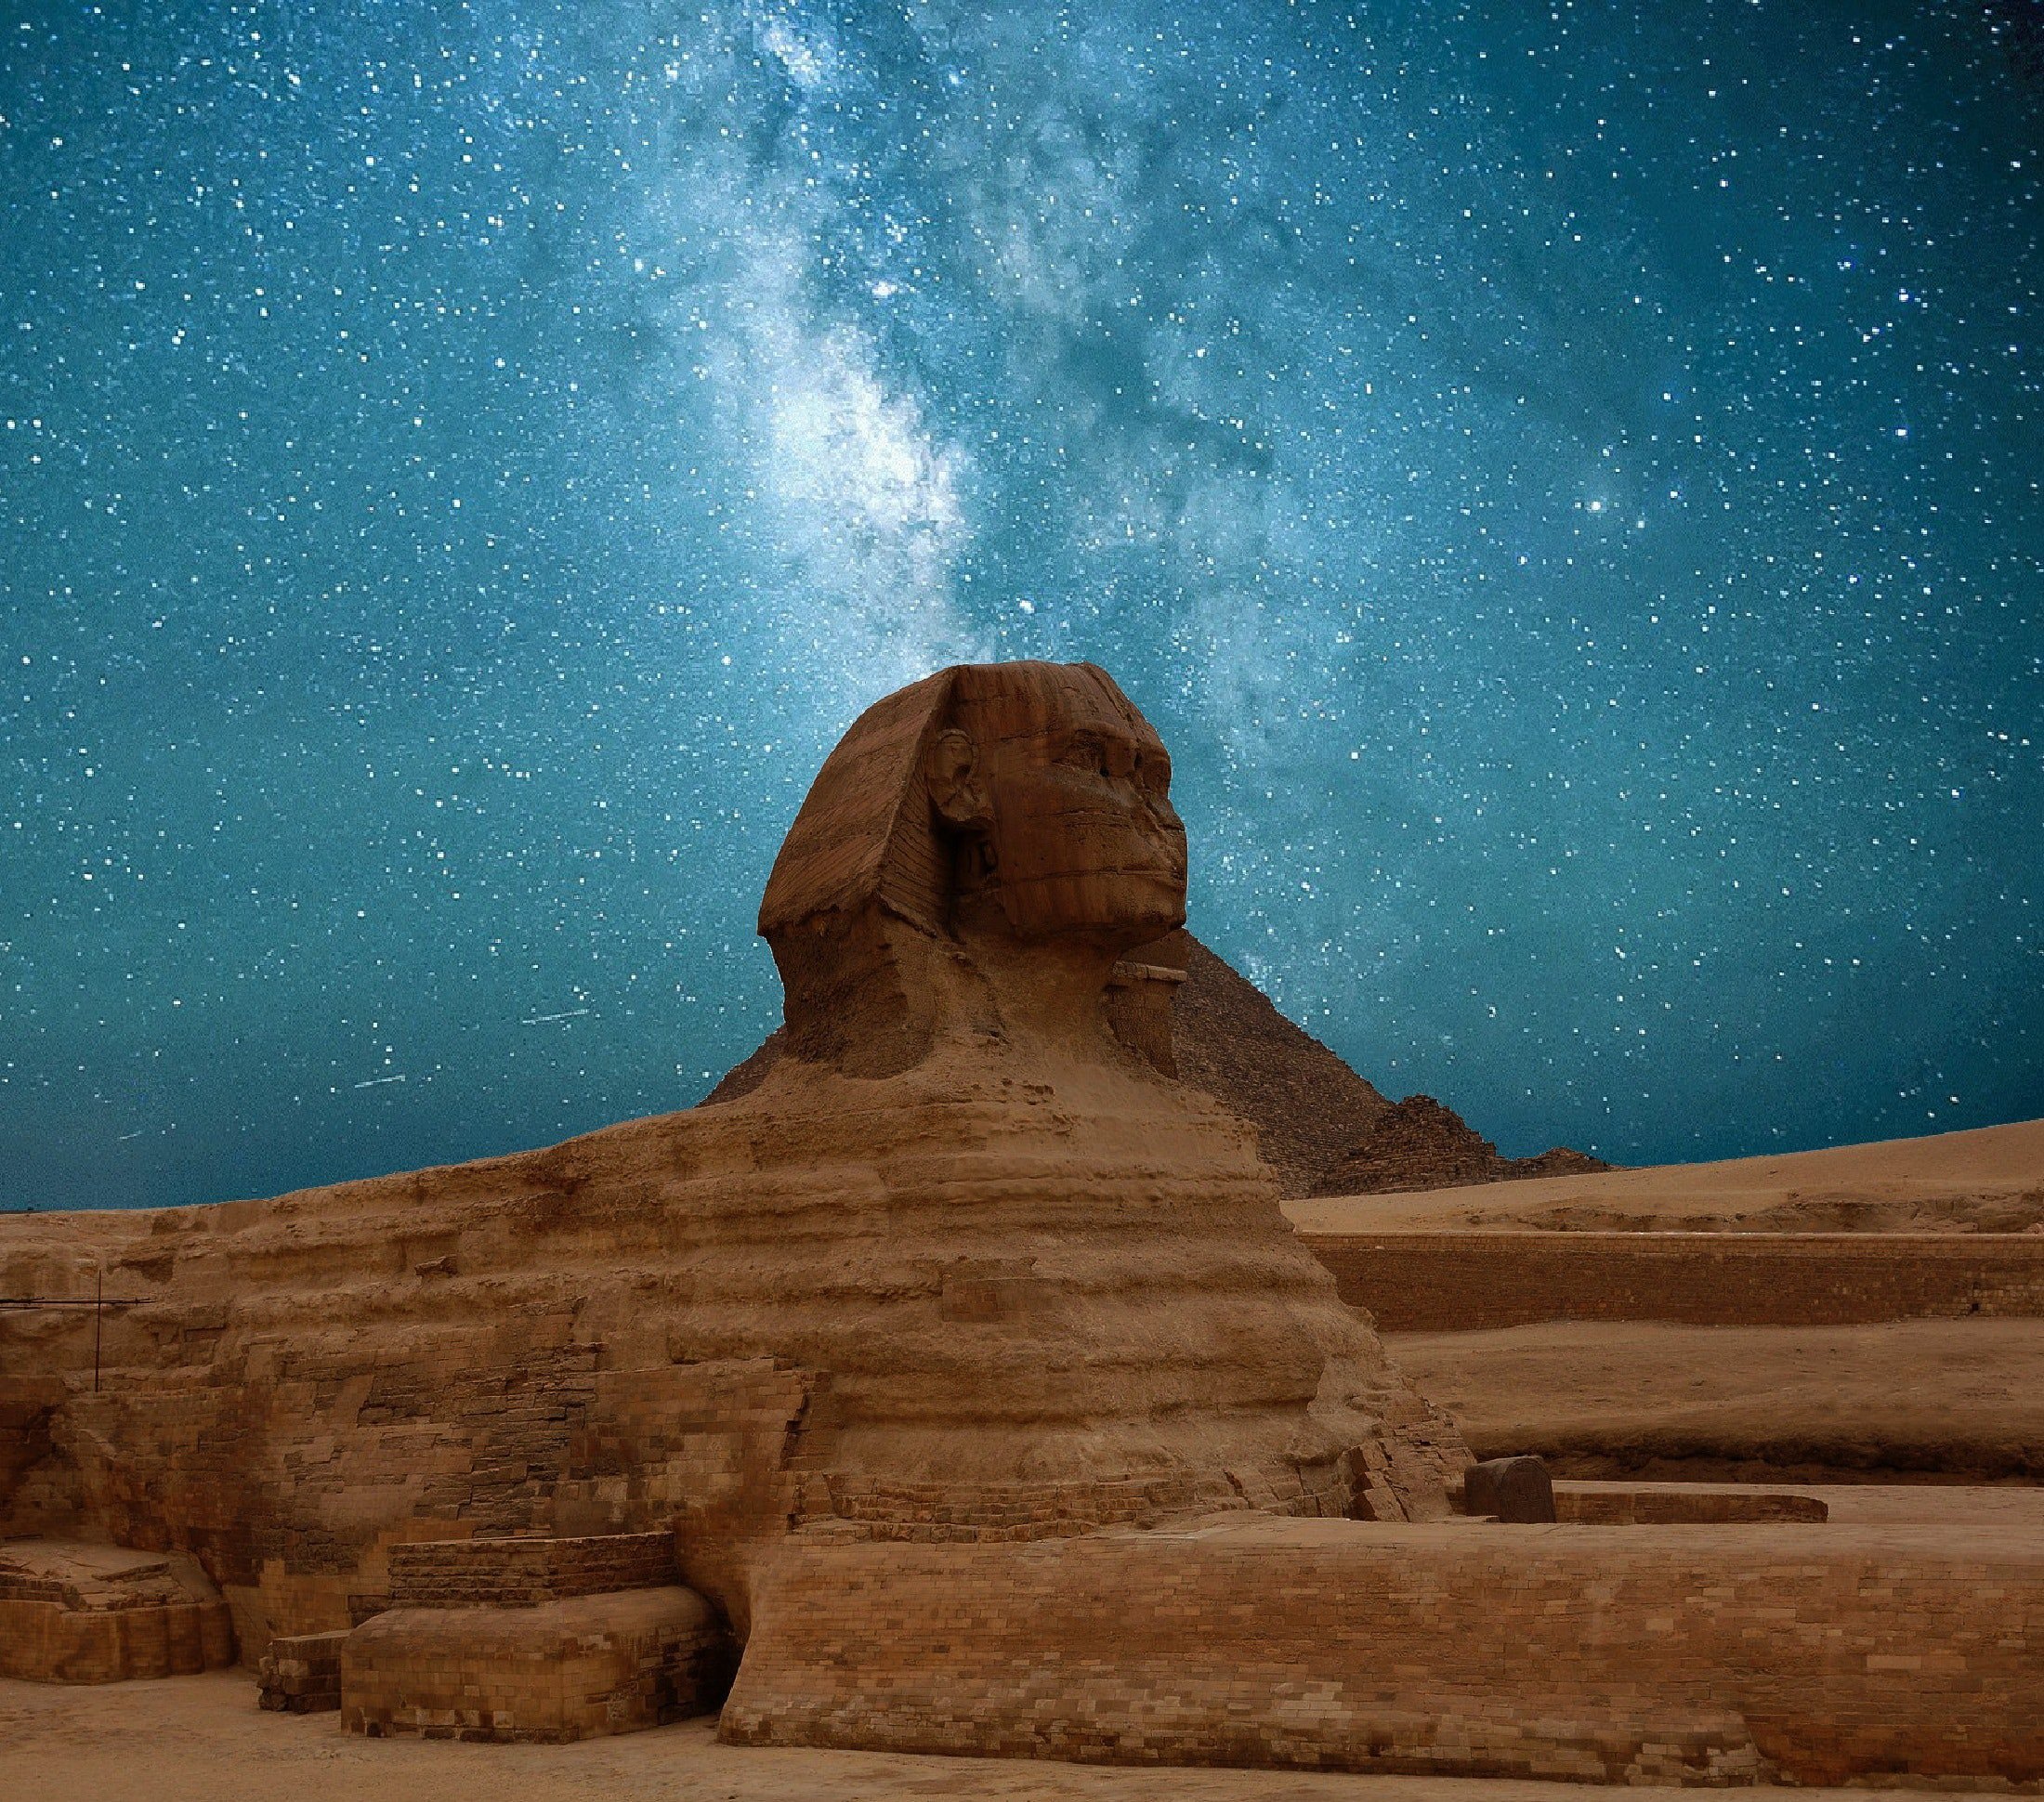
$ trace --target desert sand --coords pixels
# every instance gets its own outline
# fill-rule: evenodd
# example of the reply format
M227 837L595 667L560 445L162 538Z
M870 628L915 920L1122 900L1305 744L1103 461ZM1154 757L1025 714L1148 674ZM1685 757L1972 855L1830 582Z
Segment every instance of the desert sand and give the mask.
M1286 1213L1303 1232L1523 1227L1546 1230L1824 1232L2024 1231L2044 1221L2044 1119L1932 1136L1708 1163L1661 1166L1399 1194L1288 1199Z
M1997 1481L2044 1477L2044 1319L1964 1317L1828 1325L1681 1325L1670 1320L1555 1320L1481 1331L1392 1333L1385 1343L1413 1382L1458 1419L1477 1456L1537 1452L1567 1476ZM2044 1226L2044 1119L1927 1137L1693 1165L1673 1165L1401 1194L1287 1200L1287 1215L1304 1234L1467 1232L1938 1234L2035 1234Z

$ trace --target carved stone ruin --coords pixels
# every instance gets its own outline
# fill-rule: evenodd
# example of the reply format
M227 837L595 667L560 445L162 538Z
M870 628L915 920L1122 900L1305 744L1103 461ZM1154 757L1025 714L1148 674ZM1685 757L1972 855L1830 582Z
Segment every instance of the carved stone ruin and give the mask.
M869 709L828 759L780 850L760 915L788 994L783 1053L746 1093L517 1156L212 1208L0 1219L0 1280L13 1296L120 1297L95 1365L93 1308L0 1316L0 1536L132 1548L203 1576L225 1600L136 1598L190 1669L226 1653L228 1608L245 1664L269 1652L271 1706L339 1704L358 1730L544 1741L625 1730L718 1704L726 1740L1042 1756L1668 1782L2044 1780L2044 1552L1993 1532L1723 1517L1669 1525L1666 1503L1636 1496L1623 1526L1563 1521L1527 1535L1450 1516L1446 1488L1470 1460L1454 1425L1413 1392L1287 1224L1248 1126L1172 1076L1170 935L1183 921L1186 851L1158 736L1098 669L1030 663L947 670ZM78 1631L86 1606L19 1587L65 1581L12 1547L0 1569L0 1651L23 1676L121 1676L118 1630ZM1553 1492L1509 1460L1486 1512L1554 1515Z
M222 1586L250 1662L271 1641L351 1629L391 1607L404 1548L422 1541L673 1533L680 1574L744 1635L754 1573L792 1534L900 1540L1028 1540L1239 1509L1395 1520L1446 1513L1446 1480L1467 1457L1452 1425L1410 1391L1287 1225L1247 1127L1167 1074L1170 971L1146 966L1142 948L1183 922L1186 852L1163 744L1108 677L1095 667L1028 663L948 669L870 708L823 765L772 870L759 921L785 982L788 1051L756 1090L726 1103L609 1128L547 1150L220 1207L0 1221L0 1263L19 1292L140 1298L106 1324L99 1391L78 1309L0 1324L0 1403L20 1417L29 1455L0 1469L0 1533L60 1533L195 1552Z

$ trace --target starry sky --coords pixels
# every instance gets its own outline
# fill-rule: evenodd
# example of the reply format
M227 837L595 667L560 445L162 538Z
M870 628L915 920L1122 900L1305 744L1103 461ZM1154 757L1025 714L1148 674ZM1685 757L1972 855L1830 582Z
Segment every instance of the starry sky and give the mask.
M1389 1093L1435 1093L1514 1154L1563 1141L1627 1162L1697 1158L1937 1130L2044 1115L2044 6L1699 0L1691 5L849 4L33 2L0 17L0 1208L215 1200L503 1151L694 1101L779 1020L779 985L752 923L772 855L822 755L866 702L943 662L1027 655L1106 664L1172 744L1193 849L1192 926Z

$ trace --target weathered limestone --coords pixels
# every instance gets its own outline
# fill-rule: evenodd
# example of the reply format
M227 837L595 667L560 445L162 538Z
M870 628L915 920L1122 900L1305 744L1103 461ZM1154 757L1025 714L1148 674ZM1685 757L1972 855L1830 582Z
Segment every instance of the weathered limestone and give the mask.
M719 1730L730 1741L1132 1763L1217 1764L1668 1784L1909 1779L1944 1787L2036 1786L2044 1777L2044 1547L1978 1528L1866 1529L1842 1544L1819 1525L1531 1527L1509 1532L1466 1521L1392 1526L1237 1517L1237 1522L1024 1547L790 1545L756 1597L754 1633Z
M570 1537L522 1537L427 1542L393 1548L389 1557L392 1608L531 1607L585 1596L672 1586L679 1580L672 1533L651 1533Z
M653 1727L715 1707L731 1664L728 1637L711 1604L691 1589L670 1587L568 1600L527 1608L397 1609L379 1614L348 1635L342 1646L342 1725L374 1738L403 1734L485 1741L560 1743Z
M1562 1522L1600 1525L1722 1525L1767 1522L1825 1522L1831 1517L1828 1504L1822 1497L1754 1485L1677 1483L1620 1483L1558 1482L1552 1485L1553 1518Z
M258 1705L266 1711L298 1713L331 1712L341 1707L341 1653L347 1632L335 1632L273 1639L263 1653L258 1665Z
M1183 928L1118 964L1107 992L1107 1014L1115 1036L1164 1074L1203 1091L1254 1127L1260 1153L1287 1199L1373 1192L1424 1191L1448 1183L1486 1183L1609 1169L1602 1161L1561 1146L1530 1157L1504 1158L1453 1112L1422 1094L1392 1103L1331 1050L1280 1014L1265 995ZM779 1026L754 1051L725 1074L707 1099L729 1101L757 1086L783 1051L787 1030Z
M1539 1457L1520 1456L1485 1460L1469 1466L1463 1473L1464 1508L1471 1515L1494 1517L1502 1522L1516 1524L1552 1523L1557 1519L1553 1488L1548 1469Z
M108 1294L139 1300L104 1322L104 1379L90 1390L91 1323L77 1310L0 1321L0 1393L38 1449L25 1469L0 1470L0 1530L62 1531L197 1552L234 1603L244 1645L356 1626L389 1606L400 1548L428 1539L675 1531L684 1576L744 1628L753 1574L794 1529L873 1538L1027 1540L1230 1508L1397 1519L1445 1511L1444 1481L1467 1456L1451 1424L1413 1394L1284 1222L1247 1129L1114 1035L1107 991L1147 993L1142 948L1182 921L1186 854L1162 745L1107 677L1091 667L1026 664L950 670L876 704L828 760L777 861L760 919L787 986L788 1053L751 1094L688 1113L620 1125L544 1151L216 1208L0 1221L0 1269L11 1292L85 1296L103 1266Z
M1384 1333L1472 1331L1551 1321L1676 1321L1707 1325L1798 1325L1871 1323L1911 1318L2037 1318L2044 1315L2044 1235L2016 1234L1668 1232L1496 1229L1328 1231L1304 1224L1301 1238L1334 1273L1345 1299L1370 1311Z
M94 1683L194 1673L232 1664L234 1644L229 1613L218 1592L191 1557L133 1552L104 1545L30 1540L0 1547L0 1676L65 1683Z
M706 1599L676 1583L673 1534L652 1534L447 1542L399 1547L391 1556L392 1606L342 1638L338 1650L337 1697L345 1728L376 1737L409 1733L469 1740L563 1742L647 1728L715 1708L727 1692L737 1652L724 1624Z

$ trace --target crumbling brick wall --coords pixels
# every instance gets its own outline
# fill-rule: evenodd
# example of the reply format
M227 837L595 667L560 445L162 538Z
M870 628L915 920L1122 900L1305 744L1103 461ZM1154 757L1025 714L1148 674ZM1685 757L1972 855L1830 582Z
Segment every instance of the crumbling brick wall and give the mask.
M685 1588L667 1587L578 1597L525 1607L403 1608L383 1613L348 1636L341 1655L341 1725L373 1737L408 1734L474 1741L560 1743L649 1728L715 1708L728 1686L733 1650L720 1620L702 1598Z
M37 1468L52 1479L18 1487L0 1533L76 1532L127 1546L197 1551L234 1608L239 1639L251 1660L274 1638L346 1629L390 1603L389 1560L416 1541L657 1532L671 1544L678 1519L714 1594L738 1534L784 1532L799 1498L790 1462L813 1379L767 1358L599 1369L605 1352L541 1323L519 1323L521 1334L446 1325L415 1327L365 1365L359 1348L319 1335L229 1347L189 1368L170 1363L183 1349L164 1347L159 1367L123 1365L98 1394L75 1391L52 1417L51 1443Z
M670 1530L636 1534L569 1537L493 1538L392 1547L388 1559L391 1607L530 1607L568 1598L669 1585L677 1581L674 1535Z
M258 1665L258 1706L266 1711L296 1713L333 1712L341 1706L342 1646L347 1636L344 1630L320 1634L273 1639Z
M224 1601L195 1601L99 1611L76 1611L53 1600L0 1595L0 1677L66 1683L98 1683L196 1673L233 1664L235 1640L229 1613Z

